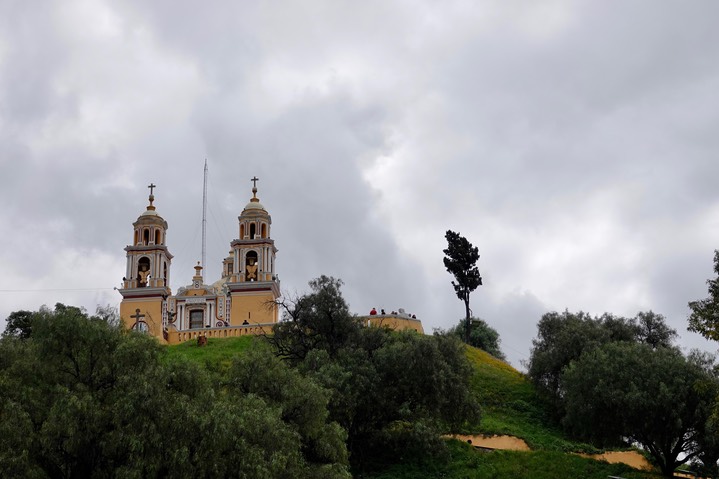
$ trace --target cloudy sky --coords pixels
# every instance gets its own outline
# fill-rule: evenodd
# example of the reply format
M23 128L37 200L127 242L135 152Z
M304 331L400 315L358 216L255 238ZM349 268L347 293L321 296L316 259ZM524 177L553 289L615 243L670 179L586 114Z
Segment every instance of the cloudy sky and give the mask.
M631 316L647 308L663 314L680 333L684 347L717 348L686 330L687 302L707 296L705 281L712 276L713 249L719 248L719 38L717 2L595 1L286 1L282 2L96 1L31 2L0 1L0 314L61 302L88 307L120 303L116 288L125 272L125 246L132 240L132 223L147 205L148 184L154 181L157 211L168 221L174 290L189 282L201 253L202 171L205 157L209 165L207 280L216 280L231 240L238 236L237 217L251 195L251 176L259 176L259 197L272 215L279 276L288 295L305 291L307 281L323 273L341 278L352 310L405 308L422 319L426 331L452 326L465 313L442 263L445 230L456 230L481 249L479 265L485 284L471 296L472 310L500 332L503 348L515 367L527 357L538 319L547 311L568 309Z

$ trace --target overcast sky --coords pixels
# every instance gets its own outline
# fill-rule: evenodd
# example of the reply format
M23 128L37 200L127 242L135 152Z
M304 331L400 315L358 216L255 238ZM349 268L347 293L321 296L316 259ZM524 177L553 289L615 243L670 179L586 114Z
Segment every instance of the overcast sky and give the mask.
M484 285L471 295L471 308L500 332L503 349L516 367L526 359L542 313L564 309L631 316L648 309L664 314L681 335L682 345L713 351L718 346L686 331L687 301L706 297L714 249L719 247L719 3L712 1L374 1L196 2L171 0L33 2L4 0L0 10L0 314L62 302L94 310L97 304L117 305L126 260L123 248L132 241L132 224L147 205L148 183L156 183L156 209L167 221L174 290L189 283L201 251L202 175L204 158L209 164L207 282L219 279L221 262L238 232L237 217L251 195L251 177L259 176L258 195L272 216L279 277L287 294L306 292L308 280L325 273L342 279L351 310L365 314L370 308L405 309L422 319L426 332L452 326L465 314L442 263L446 229L458 231L478 247Z

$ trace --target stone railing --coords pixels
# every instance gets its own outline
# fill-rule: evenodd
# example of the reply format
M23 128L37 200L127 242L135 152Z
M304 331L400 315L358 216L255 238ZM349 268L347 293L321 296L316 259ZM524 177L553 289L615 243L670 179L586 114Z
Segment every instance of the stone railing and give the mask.
M167 342L170 344L175 344L191 340L196 340L199 336L204 336L208 338L216 338L237 337L251 335L271 334L274 323L265 323L263 324L255 324L236 326L190 329L186 330L172 330L167 332Z

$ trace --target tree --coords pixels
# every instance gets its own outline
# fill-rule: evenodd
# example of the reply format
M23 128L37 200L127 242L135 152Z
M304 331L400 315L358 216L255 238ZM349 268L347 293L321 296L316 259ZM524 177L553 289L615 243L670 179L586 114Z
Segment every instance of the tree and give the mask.
M440 434L459 427L466 421L476 424L479 419L479 407L470 391L471 366L464 354L463 344L456 338L448 336L424 336L412 331L397 332L381 327L363 327L355 316L350 314L340 290L341 280L322 276L310 282L311 291L290 302L282 303L284 318L274 329L275 335L266 337L276 355L330 392L328 405L329 421L336 421L347 433L347 448L352 466L360 471L385 462L421 460L447 451ZM263 373L252 370L252 376L242 376L242 391L258 394L273 405L273 397L296 396L286 414L283 409L282 418L293 424L299 416L302 424L307 424L304 409L316 409L315 404L305 401L314 395L309 386L293 386L292 373L277 382L261 380ZM308 434L301 433L305 451L318 450ZM249 360L250 364L267 364L267 361ZM270 369L280 368L270 361Z
M578 359L585 351L593 349L609 341L609 331L601 327L602 323L584 312L572 313L566 310L562 313L552 312L544 314L537 325L538 330L537 337L533 339L528 368L528 374L531 380L543 391L549 394L557 411L561 414L561 399L563 395L563 388L561 377L563 370L573 361ZM619 331L616 318L610 321L612 331Z
M337 421L348 433L347 443L352 464L357 469L361 470L389 462L421 460L442 455L446 449L441 437L442 433L460 428L465 422L476 424L479 420L479 407L468 386L472 370L464 354L463 344L455 338L448 336L423 336L412 331L394 332L386 329L369 327L360 331L354 344L348 344L331 360L325 350L313 350L299 368L332 392L329 408L330 418ZM366 335L374 336L377 332L385 336L378 348L374 337L367 341L361 338ZM364 345L373 345L373 349L365 349Z
M635 318L629 319L606 313L595 318L584 312L572 313L566 310L562 313L552 312L544 314L538 324L538 332L533 344L528 365L528 375L535 384L549 395L553 402L556 412L561 415L564 392L562 381L562 372L573 361L579 360L582 355L608 343L626 342L633 343L644 343L655 349L660 347L671 348L677 332L667 325L664 316L651 311L638 313Z
M350 313L349 308L341 293L342 280L322 275L318 278L308 282L312 291L293 300L282 300L278 304L283 311L283 320L273 327L273 335L266 337L280 357L295 363L302 361L311 350L320 349L326 350L332 359L360 328L359 319Z
M705 338L719 341L719 250L715 250L714 259L714 270L717 275L715 279L707 279L709 297L705 299L689 302L689 306L692 311L689 317L689 330L695 332L702 334Z
M649 345L654 348L665 347L672 347L673 342L678 336L676 330L668 326L664 316L650 311L637 313L635 320L637 331L637 340Z
M330 396L330 391L321 387L314 380L303 376L297 369L293 369L272 354L265 345L262 349L256 345L243 355L234 358L228 381L229 391L245 395L252 395L262 398L268 405L279 410L282 421L292 427L301 440L302 448L309 467L313 469L312 477L328 477L329 471L340 477L345 474L348 463L348 456L345 441L348 434L335 422L329 422L328 404Z
M455 232L447 230L445 237L448 243L448 247L442 251L446 255L443 261L447 271L453 275L456 281L451 281L458 298L464 302L466 311L465 336L464 338L466 343L470 343L470 323L471 311L469 305L470 293L483 283L476 264L480 256L478 252L478 248L473 246L466 238Z
M6 327L3 333L4 336L14 336L22 339L26 339L30 337L32 331L31 324L32 312L24 310L20 310L11 313L6 320Z
M645 343L613 342L588 352L568 366L562 376L565 393L566 413L562 422L569 432L576 436L602 446L611 446L621 443L624 438L639 444L648 451L666 477L671 477L676 467L701 454L700 439L716 395L716 380L708 375L702 368L683 357L677 349L661 347L655 349ZM707 381L714 386L706 387Z
M704 416L708 418L699 428L697 436L697 444L700 452L691 463L692 469L699 473L700 477L719 477L719 429L717 409L719 405L716 401L712 404L704 404L705 411L703 411ZM688 354L687 359L690 363L703 370L705 374L705 379L696 385L697 390L704 394L713 395L716 399L719 395L719 371L715 365L716 355L694 349Z
M0 338L0 477L61 477L65 478L146 477L184 477L348 478L343 432L334 424L325 424L327 394L314 384L298 384L298 374L290 375L274 366L263 372L262 384L281 384L280 388L296 388L299 398L287 394L274 397L258 386L249 391L227 385L248 372L238 365L230 381L213 381L207 370L193 363L163 360L161 346L152 338L111 325L111 315L89 316L83 309L57 304L54 311L45 307L31 315L32 334L25 341L11 335ZM288 413L307 404L310 410ZM246 364L250 371L258 369L258 363Z
M467 344L481 349L495 357L502 360L506 360L505 356L501 350L499 333L486 322L482 319L473 317L470 320L470 339ZM466 326L466 319L461 319L457 325L447 332L451 335L455 335L461 339L464 337Z

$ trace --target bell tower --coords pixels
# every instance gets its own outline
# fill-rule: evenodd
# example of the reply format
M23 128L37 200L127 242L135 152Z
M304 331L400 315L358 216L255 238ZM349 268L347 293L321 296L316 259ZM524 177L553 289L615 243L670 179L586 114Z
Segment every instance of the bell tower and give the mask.
M154 204L154 184L150 184L149 205L133 224L134 229L133 243L125 248L127 260L125 277L123 277L123 286L119 291L123 297L120 307L120 316L126 328L146 332L163 342L167 317L167 299L171 293L169 286L171 260L173 256L169 253L166 243L167 222L157 213Z
M239 238L231 242L230 256L225 260L224 264L228 273L227 284L231 297L230 321L232 325L274 323L278 321L278 309L274 302L280 295L280 285L275 270L275 256L278 251L271 236L271 217L257 196L257 177L251 179L253 183L252 197L239 216Z

